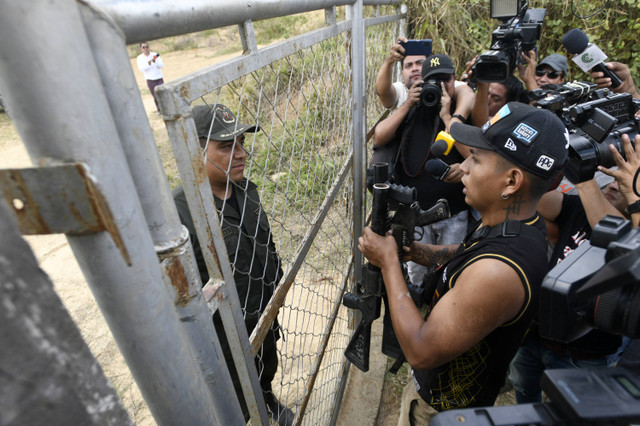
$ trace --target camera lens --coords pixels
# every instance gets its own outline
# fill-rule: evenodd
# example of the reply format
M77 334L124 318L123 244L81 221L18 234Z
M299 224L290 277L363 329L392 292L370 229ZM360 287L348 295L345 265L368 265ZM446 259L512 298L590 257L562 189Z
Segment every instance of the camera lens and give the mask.
M442 95L442 91L438 80L428 80L423 86L421 94L421 101L424 106L428 108L432 108L438 105L440 101Z
M634 283L628 285L616 288L600 295L595 301L593 308L593 325L597 328L615 333L620 334L634 338L640 337L640 291L638 291L640 287Z

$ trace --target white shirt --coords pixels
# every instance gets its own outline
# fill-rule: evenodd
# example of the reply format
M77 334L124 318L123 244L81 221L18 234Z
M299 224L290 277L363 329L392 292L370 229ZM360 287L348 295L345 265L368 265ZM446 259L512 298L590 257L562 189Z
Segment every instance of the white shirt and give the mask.
M143 53L137 57L137 65L139 69L144 75L146 80L155 80L163 78L161 68L165 67L162 59L159 55L154 62L149 63L157 53L155 52L150 52L148 56Z

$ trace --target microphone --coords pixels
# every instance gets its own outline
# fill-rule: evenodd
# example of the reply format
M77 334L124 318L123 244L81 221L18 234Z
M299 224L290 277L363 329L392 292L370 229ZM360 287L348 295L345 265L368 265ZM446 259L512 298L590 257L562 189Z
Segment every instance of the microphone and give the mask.
M443 131L440 131L436 137L434 142L432 145L430 150L432 155L436 157L440 157L448 155L451 151L455 143L455 141L450 134Z
M443 180L450 170L450 166L440 159L429 159L424 166L424 170L435 178L439 180Z
M605 66L604 61L608 57L594 44L589 42L588 36L578 28L574 28L567 32L562 39L562 43L568 52L576 55L572 59L585 73L591 70L603 72L605 77L611 78L611 88L617 88L623 83L616 74Z

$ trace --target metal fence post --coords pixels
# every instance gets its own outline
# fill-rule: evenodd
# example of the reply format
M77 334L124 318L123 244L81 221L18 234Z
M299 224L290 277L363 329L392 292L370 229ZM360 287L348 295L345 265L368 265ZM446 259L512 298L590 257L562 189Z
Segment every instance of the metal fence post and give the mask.
M353 213L354 247L354 265L356 265L354 272L356 282L360 282L362 277L360 266L362 262L362 256L356 247L356 242L362 231L364 214L363 194L364 176L363 171L366 166L364 158L366 126L365 120L366 96L364 90L365 84L365 29L363 19L363 7L362 0L357 0L351 8L352 34L351 54L352 62L352 80L353 94L352 98L353 134L353 181L354 187L353 191L354 205Z
M194 351L178 321L175 309L164 288L158 262L124 156L118 142L118 136L87 40L76 2L49 2L25 3L1 0L0 35L4 41L0 46L0 90L12 107L16 126L33 162L42 165L72 161L86 163L111 211L130 260L129 265L107 232L78 236L68 236L68 240L110 328L157 422L169 425L219 423L210 393L195 358Z
M83 21L111 110L143 210L155 249L162 261L163 270L169 288L176 293L175 302L182 324L190 338L212 394L221 423L230 424L243 417L211 318L211 313L202 294L201 283L186 230L180 223L173 199L130 63L123 36L110 18L85 5L81 5Z

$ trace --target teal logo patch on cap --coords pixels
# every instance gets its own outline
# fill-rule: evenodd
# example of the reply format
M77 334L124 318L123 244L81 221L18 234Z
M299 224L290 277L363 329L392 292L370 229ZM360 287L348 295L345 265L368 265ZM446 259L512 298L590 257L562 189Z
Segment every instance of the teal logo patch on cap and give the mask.
M484 124L481 130L483 134L488 130L490 126L491 126L497 122L502 118L506 117L507 116L511 113L511 111L508 105L504 105L491 119Z
M526 145L530 145L537 136L539 132L528 125L524 123L520 123L512 133L512 135L522 142Z

